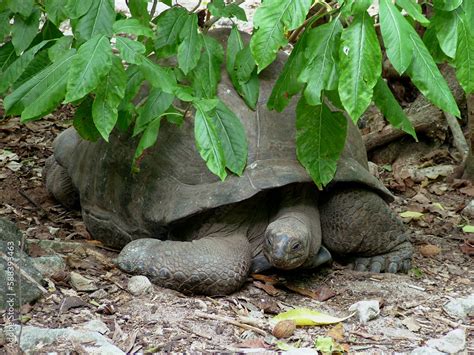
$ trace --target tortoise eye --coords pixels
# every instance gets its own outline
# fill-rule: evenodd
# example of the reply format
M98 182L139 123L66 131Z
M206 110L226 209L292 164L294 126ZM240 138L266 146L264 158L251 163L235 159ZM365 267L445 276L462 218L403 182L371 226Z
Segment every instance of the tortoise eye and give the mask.
M292 246L292 250L296 251L296 250L300 249L301 245L300 243L296 243Z

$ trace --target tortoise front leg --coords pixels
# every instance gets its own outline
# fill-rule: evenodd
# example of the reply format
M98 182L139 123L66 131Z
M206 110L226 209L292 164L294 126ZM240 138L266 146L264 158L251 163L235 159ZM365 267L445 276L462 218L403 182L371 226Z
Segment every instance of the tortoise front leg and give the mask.
M409 234L402 222L379 195L369 189L350 187L335 189L326 201L320 204L323 243L331 251L340 255L346 255L351 254L357 256L355 263L355 269L360 271L383 272L394 273L398 271L407 271L410 267L413 248L409 240Z
M118 266L125 272L144 275L150 278L152 282L160 286L173 289L188 294L222 295L231 293L238 290L247 279L251 263L251 247L244 232L237 232L233 234L216 235L189 242L175 241L164 241L149 238L132 241L122 250L117 260Z

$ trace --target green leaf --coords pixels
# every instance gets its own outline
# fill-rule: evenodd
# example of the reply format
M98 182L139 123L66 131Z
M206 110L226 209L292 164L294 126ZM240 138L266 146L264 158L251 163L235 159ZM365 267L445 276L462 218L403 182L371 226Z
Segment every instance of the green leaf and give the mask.
M125 106L130 105L135 109L135 106L130 104L130 101L134 99L139 91L141 85L144 80L144 76L137 65L131 65L126 69L127 79L127 83L123 100L121 105L119 109L122 110L129 109Z
M183 124L184 120L184 115L173 107L174 106L170 106L170 107L164 114L164 115L166 119L169 123L174 124L180 126Z
M72 36L64 36L60 38L59 38L54 45L48 48L48 54L51 61L55 61L58 57L62 56L64 53L70 49L72 44L73 38Z
M315 348L319 351L324 355L327 355L335 353L338 354L342 354L345 352L344 348L333 339L334 338L328 337L318 336L315 342Z
M0 12L0 43L4 42L5 37L10 33L10 27L11 29L10 20L10 11L6 11Z
M408 36L412 29L410 25L393 4L391 0L380 0L380 14L379 18L383 40L386 48L387 56L389 57L390 61L399 74L403 74L410 64L413 58L413 48L410 41L407 40Z
M238 117L220 100L215 110L209 115L216 130L216 132L223 149L226 167L234 173L240 176L242 173L245 167L247 159L248 149L245 130L243 125Z
M92 105L93 101L90 97L86 97L77 108L74 115L73 121L73 125L76 130L83 139L91 141L97 141L101 136L94 123L92 116Z
M148 24L150 20L150 15L147 8L148 2L147 0L129 0L128 2L128 6L130 10L132 17L138 19L144 24Z
M274 324L284 320L293 320L297 326L305 326L322 325L333 324L341 322L351 317L352 315L344 318L340 318L325 314L321 312L306 308L296 308L279 314L273 318L270 322Z
M150 83L153 87L158 88L165 92L170 93L174 93L177 87L177 83L174 74L170 68L165 68L153 62L149 59L145 57L141 57L139 63L139 67L143 75Z
M235 69L235 64L237 55L244 47L240 34L236 26L234 26L231 31L227 44L226 63L226 68L232 83L235 89L251 109L255 110L259 94L259 80L255 71L247 82L239 82Z
M162 48L166 46L172 46L177 44L181 30L182 30L186 21L188 17L188 12L184 8L180 7L173 7L159 14L156 20L156 31L155 48L158 49Z
M79 18L73 25L74 33L81 43L89 40L98 35L103 35L108 36L112 35L112 28L116 15L114 7L114 0L93 0L91 6L85 14L85 15Z
M394 127L402 130L409 134L417 141L418 141L414 128L411 122L408 118L386 83L382 77L380 77L374 89L374 94L373 98L376 105L380 110L384 116Z
M401 212L400 215L402 218L406 218L411 220L412 219L416 219L416 220L421 218L422 216L423 218L423 213L418 212L414 211L404 211L406 212Z
M226 165L224 151L221 143L218 137L217 130L209 113L209 107L205 103L199 102L194 102L194 106L196 109L194 127L194 131L197 149L210 171L218 176L223 181L227 175L225 168Z
M22 16L18 15L15 16L14 23L12 26L12 42L18 55L28 48L32 42L38 31L39 26L40 10L35 9L28 18L24 19Z
M467 95L474 92L474 35L472 27L470 28L467 16L463 13L456 12L456 16L458 16L458 37L456 55L454 62L456 66L456 76Z
M470 29L471 33L474 33L474 2L472 1L464 1L462 5L462 10L463 10L466 17L467 23L469 26L470 24Z
M138 145L135 152L133 160L132 167L136 165L137 160L140 160L144 151L155 144L157 140L161 121L161 117L158 117L148 124L141 137Z
M455 12L448 12L437 10L435 14L432 19L432 23L436 30L436 34L439 42L440 47L447 56L454 58L456 53L457 35L457 31L458 25L457 23L458 19Z
M33 60L37 52L43 48L49 41L43 41L26 51L7 68L0 76L0 94L5 92L11 84L17 81L28 66Z
M472 225L464 225L462 229L464 233L474 233L474 226Z
M7 42L2 46L0 48L0 73L4 71L10 64L14 62L17 58L13 44L11 42Z
M311 105L317 105L321 103L321 94L322 90L333 90L337 88L337 73L336 62L338 49L337 44L342 28L341 23L337 19L329 23L322 25L310 30L307 36L305 54L307 62L302 71L298 79L302 82L307 83L304 93L306 101Z
M143 105L138 108L138 116L134 128L133 137L144 131L147 126L154 120L158 118L162 117L163 113L170 107L174 99L174 95L166 93L159 89L152 89Z
M358 1L354 1L352 8L352 12L354 15L366 12L369 7L373 1L371 0L356 0Z
M137 55L143 55L146 50L145 46L139 41L135 41L125 37L116 37L116 47L120 52L122 59L129 63L134 64L140 63L140 59L137 59Z
M448 11L452 11L459 7L463 2L463 0L433 0L434 5L435 9L439 10ZM467 0L464 2L468 2L471 0Z
M224 55L222 46L214 39L208 36L203 36L203 51L197 65L193 71L192 76L193 77L192 86L194 89L197 97L210 98L215 97L217 93L217 86L221 77L221 63L222 65Z
M309 106L302 97L298 103L296 110L296 136L297 156L300 162L306 169L319 189L321 189L331 181L335 174L338 160L340 155L343 151L346 137L347 121L343 114L336 112L331 112L329 108L323 103L317 106Z
M423 15L421 7L415 0L396 0L397 5L407 12L410 17L412 17L413 20L417 21L421 24L426 26L431 22Z
M249 46L246 46L237 53L235 64L236 75L239 82L244 83L250 80L253 73L256 68L256 64L254 59L252 56Z
M142 35L148 37L153 37L153 31L148 27L144 25L137 19L125 19L116 21L113 25L113 30L115 34L122 33L132 34L138 36Z
M177 55L179 67L183 72L186 75L193 69L195 68L199 60L201 54L202 44L202 39L198 32L198 18L196 14L190 14L187 19L182 30L179 35L179 37L182 41L179 46Z
M208 4L208 8L212 16L219 17L225 17L229 18L234 17L242 21L247 21L247 18L244 9L240 8L237 4L232 3L226 6L223 0L213 0Z
M340 58L339 66L340 74L338 89L341 101L347 111L350 115L355 123L369 105L372 99L373 88L381 74L381 65L382 57L380 47L373 25L373 21L367 12L365 12L354 17L352 24L342 32L339 58Z
M31 14L34 8L34 0L10 0L8 3L9 8L12 12L17 13L18 13L24 17L29 17Z
M422 41L413 29L413 33L410 34L409 39L412 42L414 50L414 55L413 60L410 66L407 70L407 73L410 77L412 81L425 97L427 97L430 101L443 110L455 116L460 117L460 113L455 100L445 80L439 71L433 59Z
M20 86L25 82L29 80L37 74L42 70L49 66L52 63L49 59L47 50L43 50L38 53L24 71L18 80L13 84L13 89L17 89ZM65 54L63 51L59 57Z
M63 0L45 0L44 3L45 8L49 20L56 25L59 26L61 22L65 20L68 16L65 11L65 5Z
M94 0L66 0L66 4L64 6L64 1L59 0L55 0L58 2L62 2L63 3L64 11L69 18L72 19L77 19L81 17L86 14L91 7Z
M66 74L70 67L75 50L70 50L55 62L37 74L14 91L4 99L4 105L5 109L9 115L17 115L23 112L22 117L32 118L36 115L31 116L33 111L40 112L38 115L45 114L59 104L64 96L65 90L65 85L67 78ZM40 104L45 105L41 107L35 107Z
M274 109L281 113L288 104L291 98L300 91L304 84L297 80L302 70L306 66L305 51L309 30L306 30L296 44L286 62L277 80L274 85L270 96L267 103L267 107L271 110Z
M251 39L250 46L253 55L258 66L258 73L275 60L277 51L288 43L285 36L285 32L296 28L303 23L312 4L312 0L296 0L292 1L280 0L266 0L257 10L254 17L254 33Z
M96 88L102 79L110 70L112 63L112 52L109 39L103 35L97 35L82 45L74 58L69 74L66 98L66 102L71 102L80 99Z
M431 25L426 30L423 37L423 41L436 63L443 63L451 59L447 55L442 51L440 47L435 28Z
M112 65L110 70L106 77L102 81L95 91L96 96L92 106L92 115L95 126L105 141L108 141L109 136L117 121L118 115L118 108L124 95L127 82L127 76L120 59L113 55Z

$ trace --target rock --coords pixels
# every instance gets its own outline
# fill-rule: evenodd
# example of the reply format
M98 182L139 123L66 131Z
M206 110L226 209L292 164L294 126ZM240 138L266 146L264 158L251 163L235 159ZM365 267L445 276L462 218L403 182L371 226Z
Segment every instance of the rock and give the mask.
M98 289L98 288L95 283L91 280L83 276L76 272L71 272L70 277L70 283L72 287L78 291L94 291Z
M143 294L147 292L152 288L152 284L146 276L139 275L135 276L134 276L129 279L127 288L130 293L137 296Z
M426 344L429 347L448 354L456 354L464 350L466 346L466 335L464 329L456 329L451 331L441 338L428 340Z
M87 322L81 325L80 326L81 329L98 332L99 333L103 335L109 332L110 331L106 324L100 320L99 319L95 319Z
M94 299L99 300L106 298L108 295L108 293L103 289L98 289L98 290L90 294L89 296Z
M0 251L2 252L0 260L0 283L2 290L0 293L0 309L14 310L19 308L20 303L19 296L21 293L21 304L25 304L33 301L39 298L44 293L48 292L42 285L42 275L34 266L29 256L20 249L22 235L18 228L11 222L0 217Z
M469 218L474 219L474 200L471 200L464 208L461 212L461 214Z
M411 355L445 355L443 352L439 352L438 350L425 346L423 347L419 347L413 350L410 354Z
M35 258L32 258L33 265L39 270L43 277L48 278L55 274L65 270L66 268L66 264L63 259L63 258L57 255L49 255L47 256L43 256Z
M354 304L350 306L349 311L353 312L356 311L360 322L364 324L378 316L380 312L379 305L379 300L368 300L366 301L361 301Z
M474 312L474 294L472 294L465 298L460 298L454 299L449 302L445 305L443 307L446 312L453 317L459 319L463 319L467 318L469 314Z
M37 353L39 350L38 345L46 346L53 345L56 351L56 347L66 344L80 344L87 354L125 354L123 351L111 343L111 340L95 331L83 330L77 330L70 328L64 328L54 329L42 328L31 326L23 326L21 337L20 346L21 350L27 353ZM20 329L20 326L13 326L17 335Z

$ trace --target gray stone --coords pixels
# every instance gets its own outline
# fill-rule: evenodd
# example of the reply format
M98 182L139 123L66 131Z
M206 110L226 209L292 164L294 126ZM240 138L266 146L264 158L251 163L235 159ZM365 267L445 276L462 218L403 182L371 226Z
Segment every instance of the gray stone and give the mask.
M350 306L349 311L356 312L360 322L364 324L378 316L380 312L379 304L379 300L368 300L366 301L360 301Z
M423 347L419 347L413 350L410 354L411 355L445 355L444 353L432 348L425 346Z
M80 344L85 350L87 354L108 354L112 355L119 354L125 354L122 350L112 344L110 339L94 331L84 330L77 330L70 328L50 329L31 326L24 326L21 335L20 347L25 353L29 354L38 353L38 346L41 342L44 346L53 345L59 345L67 343L75 343ZM19 334L20 326L13 326L16 334Z
M92 298L98 300L100 300L105 298L109 295L108 294L104 289L97 289L99 290L95 291L89 295L91 299Z
M80 326L81 329L98 332L99 333L103 335L109 332L110 331L106 324L100 320L99 319L95 319L87 322L81 325Z
M429 347L445 353L451 354L455 354L463 351L466 346L466 335L464 329L456 329L451 331L441 338L428 340L426 344Z
M465 298L460 298L454 299L449 302L445 305L443 307L446 312L453 317L459 319L466 319L470 313L474 313L474 294L472 294Z
M461 212L461 214L469 218L474 219L474 200L471 200L465 207Z
M143 294L147 292L152 288L152 284L146 276L138 275L134 276L129 279L127 288L130 293L134 295L139 295Z
M5 309L9 312L12 312L20 306L20 297L22 305L33 301L39 298L42 294L47 292L41 284L42 280L42 275L34 266L29 256L21 250L21 245L22 235L18 228L11 222L0 217L0 288L3 292L0 292L0 309Z
M78 291L94 291L98 289L94 281L87 278L76 272L71 272L70 277L70 283L73 288Z
M40 271L43 277L48 278L57 273L66 270L66 264L63 259L63 258L58 255L49 255L47 256L43 256L35 258L32 258L33 265Z

